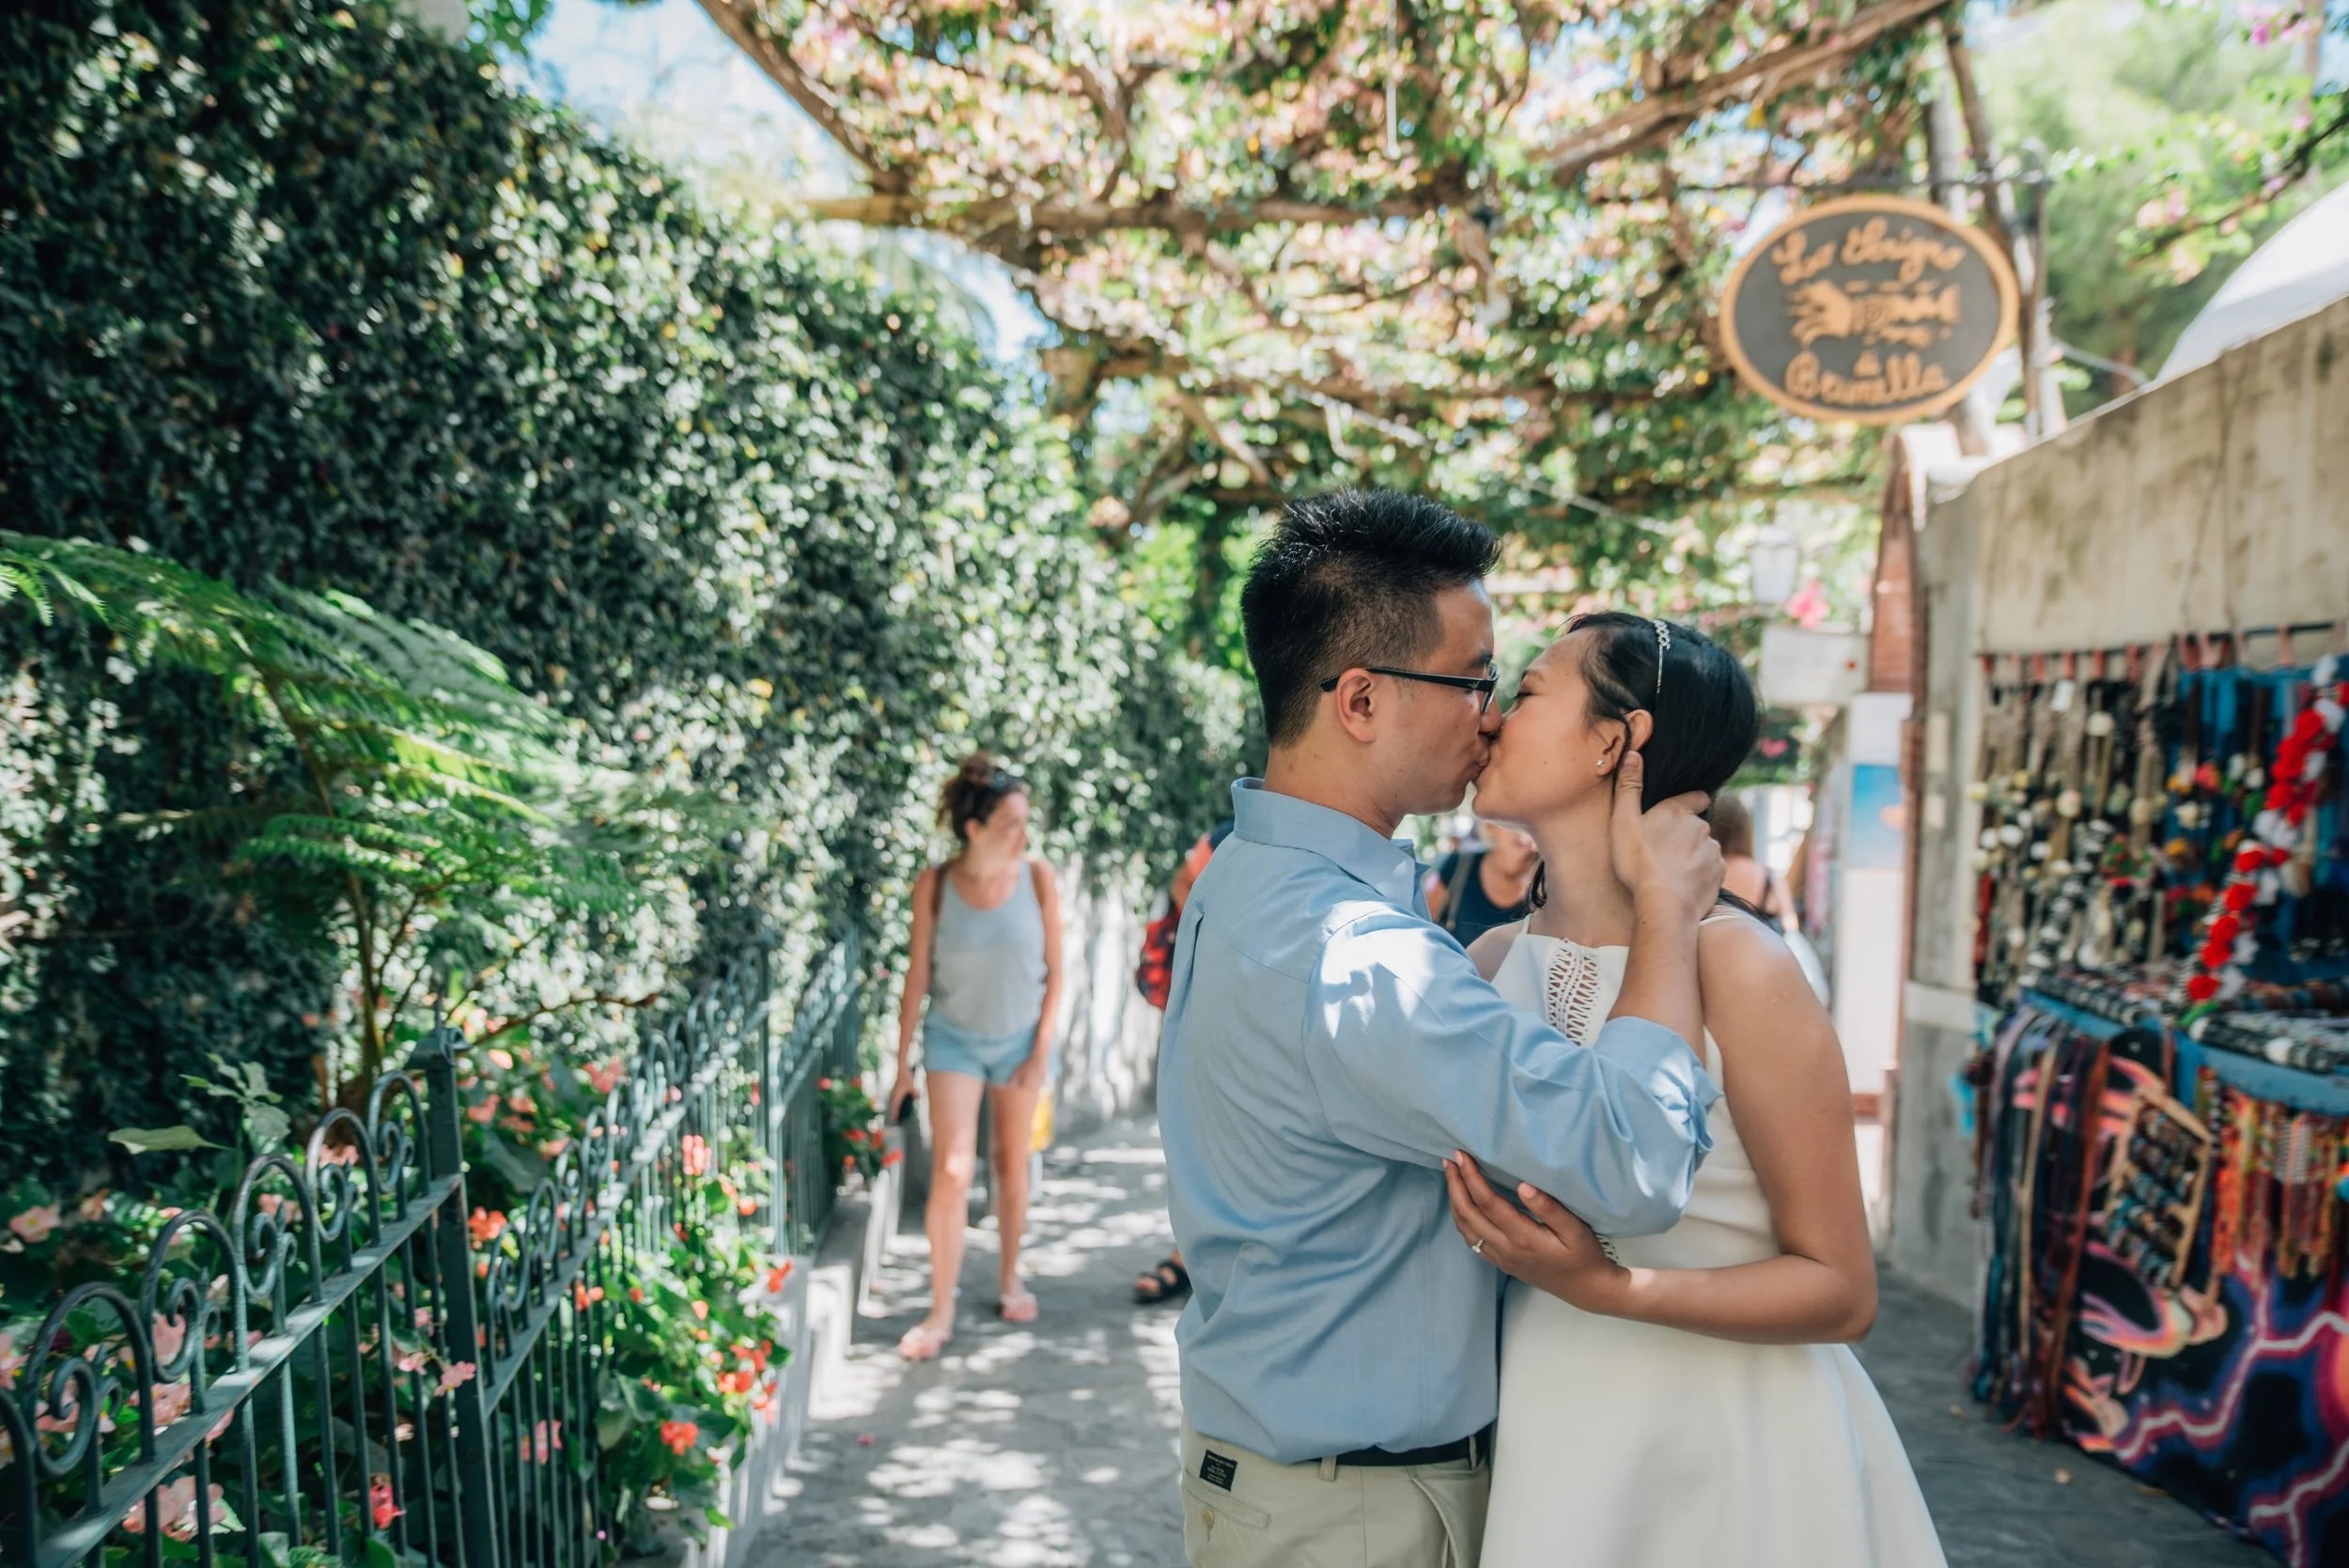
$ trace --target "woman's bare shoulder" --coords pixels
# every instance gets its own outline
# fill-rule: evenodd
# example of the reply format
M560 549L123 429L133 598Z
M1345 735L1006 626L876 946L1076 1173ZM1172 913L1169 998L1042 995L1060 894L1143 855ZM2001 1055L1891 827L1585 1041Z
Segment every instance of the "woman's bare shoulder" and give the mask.
M1706 1028L1725 1048L1750 1049L1752 1043L1797 1042L1811 1032L1798 1026L1809 1023L1827 1025L1827 1017L1797 960L1781 937L1760 920L1741 911L1724 910L1703 921L1699 933L1699 982L1705 1000Z
M1483 978L1489 982L1494 978L1516 939L1526 928L1527 923L1523 920L1488 929L1469 945L1468 952Z
M1781 937L1756 916L1723 905L1701 923L1699 934L1700 980L1709 986L1716 979L1727 983L1758 981L1773 975L1781 967L1798 975L1799 967Z

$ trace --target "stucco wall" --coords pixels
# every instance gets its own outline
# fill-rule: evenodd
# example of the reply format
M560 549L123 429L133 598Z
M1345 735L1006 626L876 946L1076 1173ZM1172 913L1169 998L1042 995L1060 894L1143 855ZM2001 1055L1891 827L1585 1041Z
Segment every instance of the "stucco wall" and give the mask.
M1968 797L1979 742L1982 654L2048 652L2159 644L2175 635L2328 624L2349 615L2349 300L2107 409L2050 441L1964 477L1933 483L1919 537L1917 600L1926 649L1912 943L1893 1146L1890 1262L1905 1272L1953 1296L1971 1292L1977 1248L1970 1204L1972 1141L1968 1108L1953 1080L1970 1049L1973 851L1980 814ZM2276 658L2272 636L2253 636L2246 647L2252 660ZM2306 659L2330 639L2306 635L2295 651Z
M1983 471L1967 492L1980 518L1981 649L2015 652L2117 646L2161 640L2173 633L2334 620L2349 613L2349 300L2099 412L2048 442Z

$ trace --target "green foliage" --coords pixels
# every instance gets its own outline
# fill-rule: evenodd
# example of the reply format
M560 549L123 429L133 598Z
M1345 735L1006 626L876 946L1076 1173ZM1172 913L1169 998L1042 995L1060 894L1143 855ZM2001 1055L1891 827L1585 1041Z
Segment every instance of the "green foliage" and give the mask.
M2045 149L2056 180L2047 192L2049 283L2059 337L2103 357L2155 373L2176 337L2259 240L2296 210L2306 193L2289 194L2275 207L2177 233L2173 244L2152 243L2226 194L2230 202L2244 194L2246 162L2308 114L2309 100L2296 45L2250 41L2232 11L2128 0L2062 0L2022 13L1988 39L1979 69L2002 143ZM2072 401L2092 407L2126 387L2108 383Z
M351 596L273 588L253 597L164 561L85 541L36 539L0 532L0 563L45 621L62 606L107 629L131 666L208 675L264 761L236 804L206 815L239 831L230 874L261 867L273 903L287 894L304 907L332 906L356 976L360 1053L350 1097L362 1095L383 1066L385 1035L430 976L443 1006L497 974L515 953L508 931L573 929L591 919L626 920L707 855L708 814L696 803L650 800L625 777L583 777L555 746L584 732L514 691L495 660L435 627L392 623ZM184 1074L196 1089L241 1102L248 1149L275 1147L289 1125L258 1064L213 1060L234 1089ZM188 821L186 813L163 812L107 819L104 829L171 831ZM267 758L288 749L295 767L270 768Z
M1097 521L1115 540L1164 520L1198 551L1193 639L1211 624L1226 530L1286 499L1343 483L1421 489L1522 536L1593 588L1719 575L1711 551L1665 554L1625 514L1698 522L1740 487L1780 493L1849 477L1875 451L1847 428L1813 429L1737 387L1722 350L1715 301L1749 225L1771 221L1781 179L1822 185L1897 165L1913 123L1918 30L1930 16L1885 4L1617 5L1600 12L1544 0L1318 0L1308 6L1204 6L1186 0L1128 0L1104 45L1102 22L1039 0L942 6L931 0L703 0L757 67L804 107L863 191L806 193L806 210L879 228L938 231L1013 268L1055 334L1039 356L1055 407L1086 430L1085 458L1106 493Z
M877 1177L885 1161L881 1113L858 1079L825 1078L818 1082L826 1169L840 1172L844 1177L853 1171L869 1182Z
M1213 814L1239 727L1234 682L1161 647L1091 540L1066 448L923 303L884 292L852 266L711 218L662 173L484 75L475 59L365 3L345 9L296 0L61 0L0 15L0 461L8 524L25 535L132 544L245 593L360 594L381 627L430 623L488 654L536 706L586 726L575 761L740 812L723 855L670 903L530 944L474 1000L507 1019L556 999L657 996L710 948L769 924L803 955L828 923L863 925L883 966L904 928L904 889L932 847L924 802L964 746L988 743L1034 779L1048 846L1108 867L1167 866ZM0 1164L89 1160L41 1134L54 1126L227 1128L185 1093L211 1052L256 1063L289 1103L306 1104L355 967L334 906L232 876L252 799L300 787L296 755L270 746L215 677L139 670L110 629L15 616L0 628ZM627 1032L625 1008L595 1001L537 1023L549 1047L589 1052ZM287 864L330 838L290 823L271 846ZM173 831L99 837L98 821L169 817ZM347 832L338 854L405 848Z

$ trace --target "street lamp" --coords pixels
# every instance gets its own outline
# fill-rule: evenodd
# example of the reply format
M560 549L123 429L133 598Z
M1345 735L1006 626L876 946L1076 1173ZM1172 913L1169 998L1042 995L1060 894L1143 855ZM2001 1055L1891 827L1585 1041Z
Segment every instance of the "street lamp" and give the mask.
M1746 553L1751 598L1756 603L1776 607L1794 596L1801 565L1801 547L1794 533L1774 522L1759 529Z

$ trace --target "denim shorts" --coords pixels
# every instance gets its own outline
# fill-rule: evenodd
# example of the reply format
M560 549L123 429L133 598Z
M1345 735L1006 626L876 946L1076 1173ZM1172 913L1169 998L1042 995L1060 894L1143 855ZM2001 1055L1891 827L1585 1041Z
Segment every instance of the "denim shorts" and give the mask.
M960 1029L932 1014L926 1019L924 1033L924 1064L928 1073L948 1072L976 1078L992 1086L1007 1086L1016 1071L1034 1051L1035 1027L1002 1034L982 1034Z

